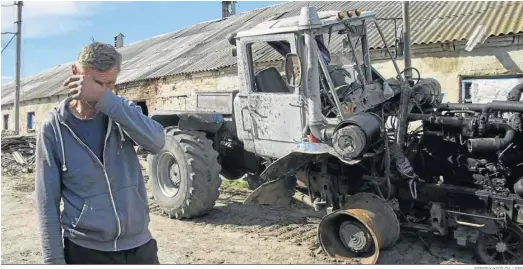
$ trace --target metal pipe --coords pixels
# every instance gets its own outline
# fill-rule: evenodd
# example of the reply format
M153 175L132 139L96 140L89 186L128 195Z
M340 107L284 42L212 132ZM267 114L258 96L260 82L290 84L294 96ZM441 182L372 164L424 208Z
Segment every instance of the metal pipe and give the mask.
M507 101L520 101L522 93L523 93L523 83L517 85L513 88L511 90L507 96Z
M310 196L305 194L301 194L301 196L299 196L298 200L302 202L311 207L314 207L314 204Z
M473 153L480 152L487 152L499 150L506 148L514 139L516 135L515 130L507 124L487 123L486 128L493 131L499 131L503 130L505 132L505 136L501 138L497 137L491 138L475 138L467 140L467 145L469 152Z
M408 123L407 118L409 110L409 106L412 89L407 83L403 83L401 95L400 99L400 103L398 111L398 122L396 134L396 143L401 151L402 151L408 129Z
M360 63L356 54L355 48L353 43L352 42L352 36L349 31L347 34L348 42L350 46L352 52L356 65L356 69L358 73L358 78L360 78L360 80L365 90L367 84L366 81L364 74L362 72L361 67L361 63Z
M332 94L333 100L339 113L338 112L338 117L342 120L344 119L343 115L343 111L341 107L341 104L339 100L339 96L338 96L331 78L326 64L324 59L320 56L319 61L320 65L325 77L327 81L328 86L330 89Z
M518 112L523 113L523 102L517 101L507 101L495 100L489 103L479 104L448 103L442 104L438 106L438 110L463 110L481 112L495 111L508 112Z
M309 128L312 134L318 139L322 139L322 130L324 126L323 121L323 116L321 112L320 86L319 75L318 47L311 31L305 32L305 41L307 49L307 65L306 69L307 79L306 87L307 95L309 120Z
M383 41L387 52L389 56L393 63L395 70L396 70L398 79L402 80L399 68L396 61L393 57L390 51L390 49L386 40L377 22L375 20L375 25L381 38Z
M467 125L472 119L470 118L456 117L436 116L428 114L424 114L410 113L412 114L408 114L408 120L415 121L416 121L420 120L431 124L437 124L454 127L459 128L460 128Z
M403 26L404 48L404 56L405 70L406 68L405 75L405 79L409 82L412 78L412 71L410 68L412 67L411 63L410 38L410 21L409 6L409 2L404 0L403 5Z
M500 138L499 137L489 138L472 138L466 141L469 152L473 153L482 152L480 151L487 152L500 150L506 147L514 140L516 133L514 129L505 123L491 122L485 122L484 127L486 131L504 132L504 137ZM428 123L435 124L440 124L446 126L458 128L465 128L470 129L474 127L469 125L473 119L471 118L455 117L435 116L423 114L408 114L408 120L421 120Z
M15 135L19 135L19 110L20 88L20 69L21 47L21 34L22 12L23 1L19 1L16 3L17 7L17 23L16 21L17 26L16 41L17 41L16 48L16 59L15 82L15 86L14 107Z
M367 22L363 21L363 30L364 32L361 38L361 45L363 54L363 58L365 71L365 76L368 83L372 82L372 73L370 52L369 49L367 35L367 30L366 23Z
M314 35L315 28L321 28L322 23L315 8L310 6L301 8L299 23L299 29L304 31L305 50L301 53L306 53L306 59L304 66L306 80L304 82L304 87L306 94L308 110L308 124L311 134L315 137L323 140L322 134L325 127L324 118L322 113L320 93L319 60L318 47Z

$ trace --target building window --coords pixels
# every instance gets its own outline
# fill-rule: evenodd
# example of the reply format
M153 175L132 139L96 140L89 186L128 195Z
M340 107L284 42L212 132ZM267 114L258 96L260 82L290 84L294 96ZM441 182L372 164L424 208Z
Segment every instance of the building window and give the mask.
M471 95L470 91L472 84L472 82L468 80L467 81L463 81L462 86L462 100L464 103L468 103L471 102Z
M8 126L9 122L9 115L7 114L6 113L3 117L3 128L4 130L8 130L9 124Z
M462 103L486 103L495 100L506 100L509 91L515 86L523 82L523 76L486 76L484 77L466 77L461 80L461 85L460 99Z
M34 122L35 112L28 112L27 115L27 129L29 130L33 130L34 128Z

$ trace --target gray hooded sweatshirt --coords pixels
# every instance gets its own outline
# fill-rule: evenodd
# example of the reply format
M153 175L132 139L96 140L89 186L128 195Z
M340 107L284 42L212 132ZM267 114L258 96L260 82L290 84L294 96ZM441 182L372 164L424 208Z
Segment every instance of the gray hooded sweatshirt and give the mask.
M146 190L140 164L133 145L138 145L155 155L163 149L165 139L163 128L160 124L144 115L139 107L132 102L116 95L107 90L97 104L96 109L108 116L102 161L78 137L64 119L67 112L65 100L48 113L37 136L35 185L37 218L40 231L44 264L65 264L62 236L68 238L74 243L80 246L101 251L119 251L137 247L147 242L152 238L149 228L149 213ZM62 200L64 208L60 213L60 200Z

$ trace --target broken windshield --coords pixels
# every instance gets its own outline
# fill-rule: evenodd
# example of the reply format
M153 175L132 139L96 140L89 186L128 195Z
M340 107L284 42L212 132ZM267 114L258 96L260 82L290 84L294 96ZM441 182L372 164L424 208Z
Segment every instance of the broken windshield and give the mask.
M279 53L283 56L291 52L290 45L287 41L272 41L267 43ZM326 46L324 44L323 40L323 36L319 35L315 39L319 49L322 57L326 62L328 65L331 61L330 57L330 53Z

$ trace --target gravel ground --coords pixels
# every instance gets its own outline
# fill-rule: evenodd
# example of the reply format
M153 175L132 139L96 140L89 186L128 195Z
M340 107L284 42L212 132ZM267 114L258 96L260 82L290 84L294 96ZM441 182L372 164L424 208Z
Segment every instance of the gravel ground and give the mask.
M295 205L289 208L273 208L266 206L248 206L240 203L249 193L242 190L224 189L215 208L205 216L192 220L180 221L167 218L150 199L151 219L150 228L159 245L159 259L162 264L334 264L339 262L329 258L319 250L316 244L316 230L321 216L309 208L299 205ZM2 253L1 260L2 264L39 264L41 260L34 210L34 174L22 174L16 176L2 175ZM403 234L393 247L381 252L378 264L464 264L475 263L470 251L459 247L454 244L432 239L426 241L430 242L430 254L417 236Z

